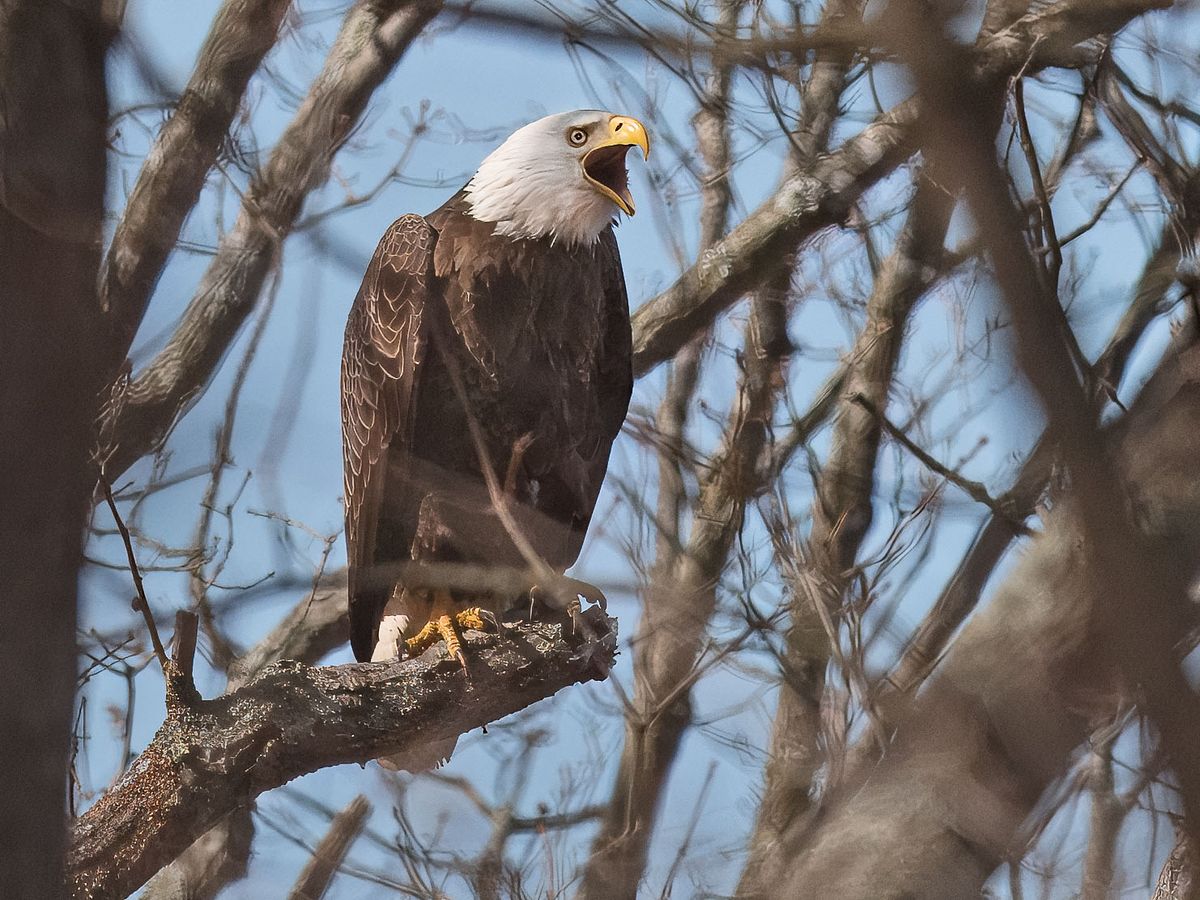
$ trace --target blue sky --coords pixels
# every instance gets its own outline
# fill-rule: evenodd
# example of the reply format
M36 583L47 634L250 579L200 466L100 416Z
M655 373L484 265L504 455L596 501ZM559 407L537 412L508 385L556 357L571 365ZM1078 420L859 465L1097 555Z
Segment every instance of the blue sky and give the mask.
M596 106L640 116L658 130L650 163L663 190L655 191L640 160L630 163L640 213L617 231L634 305L670 284L680 269L664 234L674 232L689 258L696 252L696 183L666 133L688 145L695 98L675 78L637 51L613 51L610 62L586 54L575 60L559 45L471 25L451 29L441 22L415 45L377 95L364 124L335 162L334 178L305 208L309 216L379 182L403 153L412 124L426 103L431 133L414 147L402 175L370 203L347 210L288 240L274 305L244 391L222 503L230 501L249 472L232 520L235 538L223 584L252 583L270 572L310 574L321 553L321 540L250 512L271 510L328 535L341 529L341 467L337 377L344 319L376 240L389 223L404 212L430 212L464 182L482 157L516 126L550 112ZM686 896L692 874L716 891L731 889L740 868L737 851L753 815L761 758L774 701L768 678L743 666L723 666L704 678L696 691L698 717L707 723L686 738L660 819L648 881L657 890L685 833L710 767L712 778L676 896ZM970 455L963 473L1001 491L1039 430L1040 418L996 352L974 380L951 379L917 427L926 447L951 463ZM611 686L593 684L568 690L534 712L550 734L521 811L543 802L558 810L562 770L576 771L583 786L571 806L605 798L620 747L619 707ZM790 327L799 351L789 373L801 410L854 336L830 288L862 264L857 239L833 231L810 244L796 281L806 298ZM620 542L634 533L634 519L616 484L653 496L653 467L633 441L623 438L615 452L610 481L578 573L610 589L625 641L633 634L639 610ZM901 368L906 384L932 384L949 372L954 352L978 337L997 305L986 285L956 283L932 292L915 317ZM1078 295L1089 302L1073 313L1085 351L1096 352L1144 258L1143 237L1119 216L1080 242ZM216 8L216 0L175 3L129 0L126 32L169 89L182 89ZM899 641L928 605L970 540L983 513L951 490L928 558L914 574L902 568L885 585L905 592L890 637ZM752 132L771 126L752 81L739 77L738 96L746 110L736 131L736 220L770 193L780 172L782 141L760 145ZM280 43L267 66L303 92L319 67L345 4L299 2L305 25ZM186 305L209 259L203 252L176 252L159 287L133 355L139 365L157 350ZM172 472L207 462L247 328L208 392L174 431L170 444ZM409 797L409 815L430 834L443 821L446 845L469 852L487 840L487 823L447 790L416 781ZM377 804L371 827L387 837L394 833L385 777L373 767L341 767L301 779L292 786L336 808L363 791ZM261 825L249 879L228 891L229 898L273 895L294 878L305 852ZM114 775L118 752L103 708L123 701L124 682L108 677L89 687L89 783L101 789ZM203 479L158 494L144 507L143 529L169 546L191 541ZM185 230L190 246L212 246L235 216L244 174L215 175ZM471 776L484 791L503 797L511 773L493 759L505 737L465 740L446 771ZM119 573L96 571L85 579L84 621L108 628L131 615L124 600L130 590ZM258 146L267 153L295 107L262 72L249 91ZM112 174L114 205L118 207L161 116L145 113L122 120L122 158ZM304 591L290 588L230 613L231 631L245 648L267 631ZM1028 90L1036 129L1050 144L1049 118L1069 113L1078 81L1065 76L1047 87ZM914 497L924 473L892 448L884 449L879 495ZM117 53L112 70L113 110L157 99L124 53ZM1055 201L1060 233L1086 218L1104 186L1084 176ZM146 744L163 715L160 684L152 670L138 680L135 746ZM315 840L323 823L277 792L259 800L262 816ZM713 361L696 408L724 415L736 370L729 352ZM165 573L150 578L151 599L163 614L187 601L186 579ZM897 208L909 174L903 170L871 195L872 212ZM797 512L809 504L808 474L801 463L784 481ZM639 381L633 405L653 410L662 387L661 370ZM875 82L885 106L904 96L904 81L883 66ZM391 896L342 875L330 897ZM1138 367L1153 363L1166 338L1163 326L1144 341ZM861 81L845 100L865 121L873 102ZM741 313L735 310L717 334L731 348L739 343ZM560 864L584 857L590 831L576 831ZM363 840L350 859L387 868L381 853ZM762 530L752 523L745 538L751 559L764 560ZM718 427L698 414L693 437L710 446ZM885 538L895 523L882 505L870 541ZM1153 196L1146 175L1136 175L1127 190L1134 199ZM200 671L200 689L210 696L224 684L214 672ZM779 586L768 579L756 588L765 604L776 600ZM616 677L629 686L631 654L619 658ZM90 552L117 561L117 546L99 541ZM1156 234L1161 218L1149 208L1144 229ZM340 540L328 561L331 569L345 563ZM828 436L818 435L812 449L824 454ZM1115 160L1123 147L1106 134ZM148 477L145 462L130 477ZM350 659L346 648L329 661Z

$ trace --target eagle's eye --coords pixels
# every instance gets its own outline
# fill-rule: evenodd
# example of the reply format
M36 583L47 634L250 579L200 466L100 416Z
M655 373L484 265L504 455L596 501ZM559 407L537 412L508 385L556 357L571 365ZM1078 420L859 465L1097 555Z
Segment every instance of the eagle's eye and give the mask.
M581 146L587 142L587 133L581 128L572 128L568 134L568 140L571 145L577 147Z

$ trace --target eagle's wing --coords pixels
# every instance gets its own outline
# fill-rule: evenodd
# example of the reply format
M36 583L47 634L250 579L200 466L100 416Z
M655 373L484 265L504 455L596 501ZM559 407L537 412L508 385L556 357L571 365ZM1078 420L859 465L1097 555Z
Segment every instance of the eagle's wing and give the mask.
M367 571L375 561L375 549L387 472L389 448L406 445L411 439L411 423L416 404L417 376L426 343L427 322L422 324L432 284L432 261L436 232L422 217L410 214L396 220L382 237L367 270L347 322L342 363L341 382L346 536L349 568L348 596L352 646L358 660L371 659L376 627L391 590Z
M592 453L582 460L583 483L577 487L575 512L565 560L561 561L562 567L570 567L578 557L607 471L612 445L619 434L627 413L633 388L631 325L626 285L618 247L612 229L608 229L601 237L599 251L607 256L603 269L604 309L600 324L602 331L596 385L599 416Z

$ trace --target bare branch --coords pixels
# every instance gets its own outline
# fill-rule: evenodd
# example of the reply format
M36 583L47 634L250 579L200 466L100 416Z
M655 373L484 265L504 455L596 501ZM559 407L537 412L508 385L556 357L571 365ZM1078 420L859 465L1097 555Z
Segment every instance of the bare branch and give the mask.
M281 22L291 4L290 0L226 0L220 8L178 105L160 131L138 177L112 241L101 280L101 303L112 331L111 364L119 363L128 352L153 290L187 216L195 204L242 101L246 86L275 41Z
M913 128L919 114L916 99L910 99L884 114L830 156L820 158L788 180L774 196L748 216L725 239L710 249L668 289L640 307L634 317L635 372L641 375L672 356L684 344L756 284L773 261L790 252L821 229L840 223L861 195L908 158L914 148ZM973 58L975 78L995 84L1020 70L1033 71L1042 66L1061 62L1078 41L1116 30L1142 12L1171 5L1167 0L1073 0L1038 9L1003 31L982 41Z
M748 893L769 891L789 851L778 840L786 827L809 808L812 781L823 761L819 750L820 710L831 649L822 621L824 609L838 614L861 542L872 522L876 459L881 436L881 421L855 398L879 410L888 400L909 317L929 284L934 261L940 259L954 200L935 179L919 176L909 218L868 299L866 321L849 356L834 425L833 447L817 483L813 507L813 525L806 544L806 572L793 587L783 685L770 744L763 795L742 887Z
M1014 571L997 590L989 604L967 622L911 716L903 720L880 763L850 780L830 798L790 877L790 889L803 893L803 885L820 884L834 896L873 896L878 883L923 897L954 898L972 894L1006 855L1013 836L1047 785L1062 772L1071 754L1090 732L1093 715L1111 715L1116 693L1106 694L1085 623L1094 609L1108 603L1086 573L1081 521L1073 503L1061 501ZM1200 342L1192 333L1169 354L1154 381L1131 406L1128 420L1121 425L1113 456L1152 523L1172 523L1170 536L1155 535L1182 582L1200 570L1200 475L1191 458L1192 436L1200 425Z
M114 501L111 486L102 471L100 477L100 485L112 516L120 533L126 553L129 569L136 591L133 606L142 614L156 656L164 673L167 673L169 667L164 647L159 636L152 612L147 599L139 566L136 557L129 531Z
M322 69L300 109L274 149L264 170L254 178L234 228L225 236L193 300L167 346L134 378L121 402L111 408L115 421L102 423L102 432L113 434L109 445L100 451L112 479L163 440L175 422L203 392L229 346L256 303L263 284L309 193L327 180L331 159L359 120L371 96L440 7L438 0L369 2L361 0L350 11Z
M324 767L403 753L431 742L452 739L553 694L569 684L603 678L615 654L615 623L593 609L585 614L603 636L595 641L571 639L569 622L508 625L501 635L467 634L473 666L470 676L438 650L412 661L313 668L298 662L279 662L233 693L172 712L154 739L120 783L78 820L69 857L68 877L77 898L124 898L231 810L296 777Z
M1011 542L1022 534L1012 521L1015 516L1023 520L1031 516L1050 479L1055 450L1044 434L1026 459L1011 487L1002 496L1008 516L992 515L980 530L971 548L930 610L875 698L877 717L885 723L895 715L896 694L909 694L926 678L950 639L976 605L985 583ZM1134 287L1132 299L1093 368L1095 381L1115 391L1122 381L1127 360L1151 321L1164 309L1164 296L1175 279L1181 252L1168 224Z
M761 489L759 459L769 442L771 415L784 382L780 374L787 357L786 325L787 313L784 296L763 291L756 297L746 332L745 368L737 404L730 414L721 448L700 488L687 545L659 561L647 587L643 620L639 627L635 667L638 690L627 716L625 743L611 802L586 872L581 896L599 898L633 895L644 870L655 811L691 713L690 690L703 640L717 601L717 584L743 520L747 502Z
M325 835L314 849L311 858L288 896L288 900L321 900L348 851L351 845L361 832L372 808L364 796L359 795L333 818Z

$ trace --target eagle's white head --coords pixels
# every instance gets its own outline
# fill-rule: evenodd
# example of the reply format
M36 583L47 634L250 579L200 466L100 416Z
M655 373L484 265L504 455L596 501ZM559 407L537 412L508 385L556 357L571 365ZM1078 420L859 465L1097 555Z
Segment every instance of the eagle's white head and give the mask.
M594 243L619 211L634 215L634 203L628 185L625 157L628 148L638 146L648 158L650 141L644 125L632 117L594 110L579 110L544 117L519 129L485 159L465 189L471 216L483 221L496 223L495 233L516 238L543 238L572 245Z

